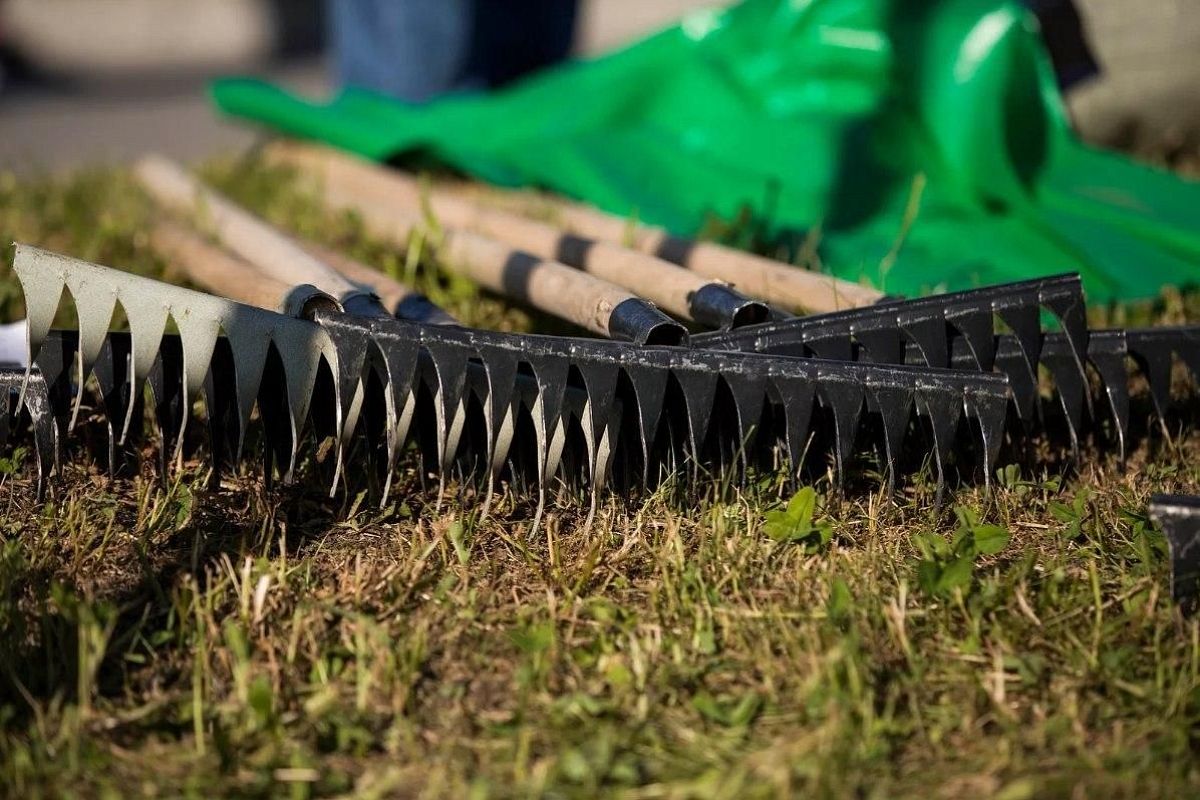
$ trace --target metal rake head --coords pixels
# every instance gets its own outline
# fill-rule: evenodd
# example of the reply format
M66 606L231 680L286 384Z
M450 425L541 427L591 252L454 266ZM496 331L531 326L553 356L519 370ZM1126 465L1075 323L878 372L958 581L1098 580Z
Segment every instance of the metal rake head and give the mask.
M156 364L177 357L182 375L177 402L186 410L205 387L222 334L227 341L236 393L239 449L272 352L277 356L287 397L292 446L286 474L294 470L297 440L307 415L312 390L322 358L336 370L336 354L325 332L315 324L18 244L13 265L26 299L30 369L36 364L48 386L62 381L64 372L76 371L73 408L67 428L73 427L88 375L95 372L103 392L115 403L119 386L129 386L117 440L123 443L133 422L134 408ZM64 291L73 299L78 318L78 335L68 360L60 349L44 347ZM124 311L130 328L126 338L110 339L107 334L118 304ZM179 429L172 437L181 442L187 414L179 415ZM170 322L178 330L178 339L164 339Z
M1165 425L1170 404L1173 366L1178 362L1188 369L1193 385L1200 386L1200 325L1141 329L1093 331L1089 338L1086 361L1094 371L1100 382L1104 403L1112 420L1120 458L1123 462L1127 454L1130 425L1130 368L1145 377L1154 411L1164 435L1170 436ZM1089 392L1088 382L1078 376L1072 366L1073 356L1063 334L1051 334L1046 337L1042 360L1053 376L1058 397L1073 434L1084 426L1083 399ZM1001 342L1002 349L1013 345Z
M256 396L265 426L283 426L276 440L290 442L289 472L294 465L299 434L319 394L317 375L323 360L332 378L329 431L339 438L339 456L351 445L361 415L381 418L388 475L404 443L415 438L443 476L455 464L472 463L493 481L506 466L524 460L542 488L565 464L582 465L593 492L604 487L618 451L638 462L643 480L690 463L694 468L733 461L747 466L781 449L796 470L823 437L840 475L863 429L875 429L891 476L895 473L900 444L915 421L927 431L940 482L954 453L954 436L964 422L973 430L986 475L990 473L1003 426L1009 383L1000 375L678 348L647 348L606 341L473 331L322 312L316 325L29 248L20 249L16 264L30 307L30 345L43 379L77 404L82 387L70 383L72 364L96 377L107 415L121 419L119 439L126 435L144 384L149 380L160 425L178 442L194 397L205 390L210 426L236 429L239 449ZM64 288L75 298L81 322L78 336L50 336L48 328ZM104 331L118 302L126 311L131 331L105 338ZM273 387L282 396L280 413L263 408L263 393ZM180 328L178 337L165 334L169 318ZM816 420L829 417L828 436Z
M1002 375L680 348L645 348L609 341L438 328L389 319L366 319L332 313L320 320L345 357L340 362L348 386L366 367L378 370L381 385L388 387L389 441L396 445L406 439L415 395L432 398L433 437L439 469L445 471L457 455L463 431L473 427L484 432L482 450L493 479L508 459L519 415L529 418L536 472L540 485L556 473L563 459L569 428L578 425L581 457L594 490L604 487L617 449L637 456L643 481L653 480L656 470L733 460L745 465L767 450L780 446L794 469L799 469L814 433L814 411L827 411L832 424L829 445L839 474L849 460L865 416L878 417L882 431L880 446L890 473L895 473L901 443L915 414L932 430L933 456L942 479L952 452L954 434L965 417L975 426L986 472L990 472L1003 428L1008 386ZM465 418L472 404L478 411L478 425L471 426Z
M1020 420L1031 420L1037 397L1037 377L1044 337L1040 319L1044 310L1057 319L1077 372L1082 379L1088 336L1082 287L1078 275L1062 275L910 300L890 301L867 307L808 317L795 318L729 331L695 335L693 346L893 364L921 364L932 367L999 371L1010 377L1014 403ZM1010 330L1011 347L998 347L998 321Z

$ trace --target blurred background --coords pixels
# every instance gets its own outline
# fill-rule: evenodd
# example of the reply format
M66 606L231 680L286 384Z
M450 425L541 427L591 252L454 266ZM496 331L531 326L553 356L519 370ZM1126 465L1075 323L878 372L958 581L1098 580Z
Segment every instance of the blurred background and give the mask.
M328 27L323 0L0 0L0 167L22 172L57 171L100 161L123 161L154 148L181 159L196 159L248 145L255 135L245 127L217 119L205 97L204 86L212 76L234 72L266 76L312 95L329 92L333 83L327 51ZM1076 0L1082 22L1103 73L1074 87L1069 98L1072 115L1086 139L1134 150L1194 149L1200 122L1200 24L1196 0ZM626 43L699 7L714 5L693 0L581 0L575 24L574 54L592 54Z

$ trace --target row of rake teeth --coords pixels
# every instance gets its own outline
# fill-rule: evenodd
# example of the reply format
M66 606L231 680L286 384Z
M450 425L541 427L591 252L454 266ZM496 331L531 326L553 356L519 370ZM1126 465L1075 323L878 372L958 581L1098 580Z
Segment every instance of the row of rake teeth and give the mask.
M610 343L579 340L556 354L529 355L541 345L561 348L566 340L548 337L520 337L527 350L519 355L511 338L463 330L450 344L443 335L422 343L418 337L435 333L421 329L407 355L388 347L390 365L375 362L376 385L390 394L366 406L393 409L410 405L419 394L430 399L419 415L388 435L387 476L400 444L411 435L443 476L457 462L488 464L493 481L512 450L515 419L528 419L537 442L533 476L542 487L564 461L584 465L593 490L603 488L621 436L626 448L634 447L642 483L689 467L728 466L743 469L778 446L789 464L805 462L817 417L831 422L830 451L839 474L854 450L864 415L878 420L879 447L886 464L898 463L902 444L915 418L929 432L940 484L964 420L979 437L977 448L989 472L1001 437L1007 386L1002 376L691 351L626 349L624 362L613 363ZM26 401L53 410L33 421L51 450L38 447L48 473L79 387L71 385L78 339L69 332L56 332L46 338ZM182 342L166 335L148 380L166 468L189 409L183 405ZM120 420L129 414L130 382L122 370L132 346L127 333L109 336L93 369L102 412L108 423L110 468L120 434ZM239 448L235 388L226 370L205 386L211 451L216 461ZM286 417L288 402L279 392L286 382L275 376L263 378L257 399L264 426L266 457L283 471L296 447L288 425L271 425L270 418ZM488 431L481 442L467 442L463 416L468 406L493 419L475 427ZM337 429L329 402L313 401L313 428L332 434ZM0 372L11 394L17 390L22 371ZM490 397L511 385L510 401L493 407ZM573 454L564 434L574 426L581 431ZM216 364L226 363L229 347L221 341ZM732 426L717 417L720 409L731 411ZM740 448L750 440L761 443L751 454ZM397 379L402 371L411 376L411 384ZM695 457L703 452L714 456L702 463ZM389 410L382 428L398 416Z
M1079 442L1088 419L1100 419L1089 388L1088 370L1097 376L1107 415L1111 419L1121 462L1127 456L1130 424L1129 369L1134 366L1148 382L1156 417L1165 431L1173 362L1180 361L1189 369L1193 382L1200 382L1200 328L1188 327L1087 331L1082 286L1077 275L1063 275L812 317L785 320L768 325L695 336L695 345L770 353L915 364L966 370L998 371L1009 378L1016 417L1031 431L1041 411L1038 366L1048 371L1068 431L1073 455L1078 458ZM1043 334L1038 320L1042 311L1053 318L1060 330ZM1009 330L998 332L997 319Z
M1074 275L911 301L891 303L862 310L789 321L730 333L697 336L697 345L730 346L729 341L748 350L760 349L770 353L835 355L879 361L900 359L985 372L994 367L1010 376L1018 409L1036 398L1035 365L1040 361L1054 372L1064 390L1059 393L1072 426L1072 444L1088 395L1082 388L1086 379L1080 361L1081 342L1087 335L1083 322L1082 292ZM535 385L539 383L550 389L548 405L543 392L534 392L533 414L538 441L538 476L544 479L557 461L554 418L555 405L561 403L558 387L571 378L570 358L599 346L604 352L583 359L573 378L587 393L600 386L597 396L605 400L613 396L614 370L623 369L629 383L650 385L646 376L658 373L662 383L667 383L662 362L638 363L638 358L657 351L644 351L586 340L555 339L464 331L457 342L442 329L431 335L418 327L390 321L368 326L365 320L336 316L325 320L325 334L345 340L335 349L360 357L332 359L338 366L335 429L343 431L342 442L355 425L351 419L344 427L340 416L343 404L339 398L352 396L362 377L366 352L376 352L376 366L388 375L383 383L401 388L412 375L412 366L400 370L408 377L401 381L392 380L392 368L383 350L370 346L376 337L392 335L389 350L402 351L416 339L422 339L426 374L441 402L435 404L437 465L445 469L454 458L453 441L462 414L454 405L462 395L470 364L486 363L491 368L471 383L480 402L491 411L487 420L487 461L494 469L499 462L495 457L502 429L501 404L490 406L491 384L509 386L517 369L513 351L524 355L539 341L543 357L525 361ZM862 385L846 391L861 375L836 389L838 377L825 377L831 383L819 393L818 399L832 410L834 425L860 413L864 397L870 410L883 420L883 447L889 478L894 476L900 440L908 422L907 409L916 400L919 414L931 407L927 399L918 397L923 390L927 395L938 382L917 389L914 374L891 376L901 385L888 386L886 380L864 392ZM34 280L30 311L40 310L40 324L47 324L64 288L77 297L80 289L108 291L107 295L115 299L121 292L101 285L110 282L151 284L156 292L173 288L27 248L32 257L18 257L18 271L29 290L29 262L49 259L51 268L66 264L57 281ZM734 416L742 438L757 421L753 411L763 404L764 375L771 377L768 363L785 364L795 359L740 359L728 354L718 363L711 360L716 354L704 350L676 351L680 358L689 359L710 369L728 369L732 362L751 365L739 377L722 379L734 401ZM282 416L291 418L291 453L276 461L287 465L287 473L294 464L296 433L303 423L317 369L309 346L301 369L285 369L283 378L289 385L288 402ZM180 322L183 339L203 343L204 335L197 337L189 303L219 303L221 313L229 316L229 307L236 309L233 317L253 316L257 322L250 326L257 334L274 333L276 327L303 328L306 337L314 326L183 290L174 290L186 300L180 303L191 326L191 337ZM240 363L226 364L226 372L236 374L239 391L233 397L239 448L253 397L243 389L255 386L264 365L246 359L242 347L227 348L241 356ZM589 412L589 404L583 402L581 419L588 450L585 462L595 482L602 484L605 476L604 455L613 453L611 440L606 452L602 435L612 424ZM687 399L703 398L706 402L692 402L686 414L689 445L695 454L706 427L699 423L715 393L716 378L702 382L675 376ZM110 323L107 314L88 316L81 315L80 368L87 368L96 359L97 335ZM183 368L187 375L180 404L198 391L199 377L207 362L186 356L187 347L179 346ZM387 422L390 460L404 436L396 437L392 424L404 415L403 405L409 401L392 391ZM835 462L841 468L854 442L856 425L841 424L834 439ZM132 347L162 340L162 327L169 314L179 319L178 308L172 312L165 301L154 315L158 328L138 337L135 330ZM1043 307L1057 318L1064 332L1044 337L1048 347L1043 353L1038 314ZM655 417L639 406L641 449L646 454ZM153 374L144 355L136 363L132 381L139 384ZM271 340L282 345L284 362L294 361L297 350L286 336ZM933 436L939 469L945 462L947 436ZM999 435L985 436L982 443L989 469ZM1115 375L1100 368L1106 348L1088 347L1100 374ZM1108 380L1110 401L1119 408L1118 393L1116 380ZM993 431L997 424L992 418L975 420L981 431ZM785 437L788 451L795 461L799 437ZM1014 333L996 336L995 321L999 317ZM635 407L656 393L642 390L633 393ZM1162 344L1163 335L1138 334L1137 340ZM261 359L266 359L266 338L258 335ZM1095 341L1101 345L1114 339L1111 334L1100 334ZM995 392L995 386L974 392L977 397ZM898 404L905 412L879 413ZM123 436L132 412L127 403ZM684 364L679 364L680 375L691 374ZM883 403L878 399L879 392L891 393ZM982 413L967 399L967 410ZM556 375L558 380L542 381L545 375ZM1018 389L1023 384L1029 388L1028 396ZM624 352L615 365L613 353ZM1151 348L1148 363L1157 361ZM643 458L644 468L649 469L649 458ZM1029 423L1028 413L1018 415ZM106 310L110 315L114 299ZM784 429L796 430L794 423Z
M1113 420L1122 460L1126 452L1130 410L1129 369L1133 365L1146 379L1155 413L1164 427L1170 402L1171 370L1177 360L1189 369L1193 383L1200 383L1200 327L1175 327L1120 331L1094 331L1089 340L1087 359L1100 380L1102 397ZM57 466L61 432L66 426L75 392L69 381L69 369L78 348L77 337L69 333L51 336L38 359L53 378L49 386L42 371L33 372L26 391L25 411L31 418L40 480ZM180 415L182 393L179 369L182 347L177 337L166 337L148 377L159 429L164 433L160 467L167 468L176 431L184 426ZM109 432L109 469L115 469L115 451L120 432L119 421L127 416L129 389L126 359L113 357L113 341L118 352L129 352L128 335L110 335L93 367L101 402L107 412ZM1041 347L1041 360L1055 374L1058 398L1073 432L1085 424L1081 411L1089 387L1075 376L1073 347L1065 333L1047 334ZM9 413L0 414L0 441L7 440L15 418L15 398L25 379L21 368L0 369L0 390L9 396ZM239 432L222 447L231 455L239 452L241 435L236 420L230 420L226 402L225 429ZM998 336L997 355L1019 357L1019 346L1014 337ZM286 447L274 445L274 461L282 466L287 463ZM962 354L953 360L960 369L972 369ZM221 347L222 361L232 369L227 347ZM211 387L206 393L209 398L218 396ZM218 394L228 399L229 390ZM210 410L210 425L215 421Z

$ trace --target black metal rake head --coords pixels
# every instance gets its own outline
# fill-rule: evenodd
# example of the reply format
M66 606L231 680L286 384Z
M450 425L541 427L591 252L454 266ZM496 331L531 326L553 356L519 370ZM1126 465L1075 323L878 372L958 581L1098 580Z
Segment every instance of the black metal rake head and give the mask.
M77 376L95 375L116 443L124 439L147 380L164 441L180 441L194 397L206 394L213 437L242 440L255 401L266 428L267 450L290 473L305 420L337 438L339 458L350 446L362 414L381 416L387 474L404 444L415 438L441 475L464 461L480 467L492 483L518 451L532 453L532 470L541 489L567 464L582 467L593 492L604 487L618 451L639 462L643 482L687 464L757 463L769 452L782 451L795 468L812 452L815 414L830 418L829 450L840 475L867 419L874 419L889 476L894 476L901 442L915 419L932 432L931 453L941 481L954 455L954 434L964 421L975 431L985 475L990 474L1003 427L1009 385L1002 375L680 348L648 348L608 341L496 333L323 313L314 324L26 248L18 254L17 272L29 297L31 344L60 421L74 416L82 389ZM79 336L51 336L47 329L64 287L76 298L81 320ZM118 302L127 310L130 333L99 338ZM179 336L165 334L166 319L175 319ZM105 295L98 312L87 305L97 294Z

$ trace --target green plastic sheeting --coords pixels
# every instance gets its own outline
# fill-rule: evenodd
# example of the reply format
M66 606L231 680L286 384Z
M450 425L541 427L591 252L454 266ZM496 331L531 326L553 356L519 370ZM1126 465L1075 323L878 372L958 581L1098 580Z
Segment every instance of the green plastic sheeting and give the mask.
M326 105L310 103L263 82L230 78L214 85L214 98L223 111L382 161L420 153L502 186L543 186L689 237L715 217L730 221L747 212L770 234L820 232L820 255L827 271L898 294L913 295L1070 271L1080 272L1093 302L1150 297L1166 285L1189 285L1200 277L1200 186L1083 145L1072 136L1033 17L1018 4L989 0L749 0L728 10L693 14L677 25L613 54L549 70L495 94L449 97L417 107L351 88Z

